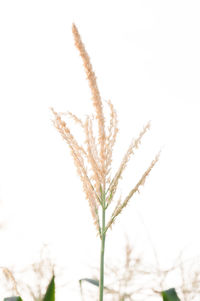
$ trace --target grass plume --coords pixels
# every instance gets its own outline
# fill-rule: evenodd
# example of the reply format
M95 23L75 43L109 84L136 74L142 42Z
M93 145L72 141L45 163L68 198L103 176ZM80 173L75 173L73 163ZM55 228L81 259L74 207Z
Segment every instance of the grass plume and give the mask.
M6 279L6 281L11 283L12 294L13 293L19 295L21 294L19 294L17 282L11 270L6 267L2 267L2 265L0 268L2 271Z
M76 47L82 59L87 78L91 92L93 106L95 110L95 117L87 116L85 121L83 121L72 113L68 113L68 116L74 120L81 128L85 135L85 142L82 146L75 138L63 118L63 113L57 113L52 107L52 112L54 117L53 122L55 126L69 146L78 174L82 182L84 192L88 201L92 216L95 225L101 241L100 276L100 290L99 301L103 301L104 271L104 259L105 239L107 230L111 227L117 217L127 205L134 194L139 191L140 186L144 184L147 177L159 158L159 153L155 158L134 187L123 201L119 200L107 224L106 223L106 210L110 204L114 199L115 193L117 189L119 181L125 169L130 158L138 147L144 135L150 127L149 121L140 133L137 139L133 140L128 149L123 159L115 176L111 179L111 173L113 149L115 144L118 132L118 121L116 112L110 100L107 103L110 113L110 117L107 128L106 126L103 108L103 104L97 83L96 77L91 64L89 56L81 39L81 37L75 24L72 24L72 31ZM99 135L95 138L94 129L95 122L97 125Z

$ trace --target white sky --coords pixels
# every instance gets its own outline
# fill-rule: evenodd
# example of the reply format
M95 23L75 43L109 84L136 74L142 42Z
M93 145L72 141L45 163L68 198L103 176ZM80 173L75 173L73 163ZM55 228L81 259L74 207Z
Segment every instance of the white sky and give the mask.
M162 264L170 263L185 246L191 256L200 252L200 244L198 240L200 223L199 215L200 205L199 177L200 163L199 155L200 101L200 38L200 5L199 1L170 0L166 1L132 0L70 1L54 0L16 1L0 0L0 181L1 219L5 224L5 229L1 231L0 265L12 266L17 264L18 268L33 261L43 242L49 244L56 263L66 266L75 284L78 278L91 276L88 265L97 266L99 257L99 243L94 231L87 203L67 147L51 124L50 106L59 111L71 111L81 117L92 111L91 98L80 58L75 48L71 31L72 22L76 23L91 59L96 74L103 99L111 99L118 113L120 130L116 147L114 167L116 168L132 138L137 135L144 124L151 119L152 126L136 155L130 163L120 189L123 195L127 194L137 177L148 165L158 150L162 148L161 160L154 169L140 195L135 197L121 216L107 239L107 256L117 259L123 251L124 233L143 251L146 258L150 260L152 251L147 232L142 224L143 220ZM66 294L72 293L67 289Z

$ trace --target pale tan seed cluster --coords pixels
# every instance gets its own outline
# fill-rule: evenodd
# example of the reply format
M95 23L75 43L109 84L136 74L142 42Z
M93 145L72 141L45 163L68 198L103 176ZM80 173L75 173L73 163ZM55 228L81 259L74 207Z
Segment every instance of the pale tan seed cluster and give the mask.
M126 207L129 201L134 194L139 191L140 186L144 185L146 179L149 174L154 166L157 162L159 159L159 154L157 154L155 158L151 163L149 167L144 173L133 189L130 192L123 202L121 204L121 201L118 202L113 212L112 216L107 225L106 228L107 230L113 224L116 218L121 212L124 207Z
M99 234L101 235L101 226L99 220L98 210L101 203L102 191L105 195L106 199L106 206L108 206L113 199L121 176L126 167L131 155L134 154L134 150L138 148L142 138L150 127L150 123L147 124L140 133L138 138L131 143L123 159L115 176L114 176L112 180L110 175L113 151L118 131L118 124L117 115L112 103L108 100L107 104L110 112L110 119L108 123L108 127L105 126L105 119L103 110L103 106L94 71L88 55L77 28L73 23L72 30L76 46L82 59L92 96L93 105L96 113L94 118L87 116L86 120L83 121L73 114L68 112L68 114L76 123L80 125L85 135L84 146L79 144L72 134L66 123L61 116L65 113L56 113L53 108L52 110L54 117L53 123L63 138L67 143L69 145L74 162L83 185L83 188L90 207L93 219ZM124 201L119 200L107 225L106 230L110 227L126 205L134 193L138 191L139 187L144 184L146 178L155 164L159 160L157 155L149 167L143 175L141 179L131 191ZM98 128L98 138L95 137L94 128L94 122L97 122Z
M17 288L17 283L15 278L13 274L8 268L4 267L0 267L1 271L2 270L5 277L7 281L11 281L12 286L12 290L14 294L20 295L20 294Z
M103 173L105 177L105 158L106 160L105 153L105 125L104 127L105 121L103 113L103 108L100 93L97 85L95 73L94 72L92 66L90 62L90 59L86 51L76 26L73 23L72 30L74 36L75 44L75 45L79 51L81 57L83 61L83 63L87 77L89 84L91 90L93 103L96 113L96 118L98 122L99 132L99 137L98 141L100 145L100 160ZM105 187L105 182L104 185Z

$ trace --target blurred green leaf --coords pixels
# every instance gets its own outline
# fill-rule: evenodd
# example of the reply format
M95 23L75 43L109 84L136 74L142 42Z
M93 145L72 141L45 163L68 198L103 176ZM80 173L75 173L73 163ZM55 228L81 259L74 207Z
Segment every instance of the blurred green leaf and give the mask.
M4 301L22 301L22 298L18 296L19 297L14 297L4 298Z
M99 280L92 279L86 278L81 279L79 281L80 289L80 293L83 300L84 300L83 297L82 282L85 281L90 283L98 287L99 287Z
M81 294L83 297L82 286L82 282L85 281L90 283L94 285L95 286L99 287L99 280L87 278L84 278L79 280ZM114 290L107 288L109 287L104 286L104 289L110 292L113 292Z
M99 280L97 280L86 278L81 279L79 280L80 286L82 285L82 281L85 281L90 283L96 286L99 286Z
M165 291L161 292L162 298L163 296L163 301L180 301L180 300L174 288L170 288L172 289L169 289Z
M55 277L54 274L47 288L47 290L45 296L44 295L43 301L55 301Z

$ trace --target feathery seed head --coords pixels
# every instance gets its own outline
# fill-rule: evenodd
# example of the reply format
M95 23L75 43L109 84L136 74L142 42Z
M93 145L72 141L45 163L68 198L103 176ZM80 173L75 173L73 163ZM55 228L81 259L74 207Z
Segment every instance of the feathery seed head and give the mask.
M76 48L77 48L82 59L92 96L92 101L95 111L95 119L91 116L87 116L85 122L84 122L75 115L71 113L58 113L51 109L54 116L53 122L55 126L69 146L78 174L82 182L84 192L88 201L96 228L101 238L101 226L99 220L99 206L104 206L106 209L113 200L118 184L123 172L124 171L131 156L139 146L144 135L150 127L150 122L147 123L136 139L132 141L121 163L117 172L111 181L110 177L110 173L112 162L113 148L115 144L118 131L118 123L117 114L110 100L106 102L110 111L109 123L107 129L105 126L105 119L103 111L103 106L94 71L88 55L77 28L73 23L72 28ZM126 206L133 194L139 191L139 187L144 184L145 181L150 172L158 160L159 156L158 154L134 188L130 192L129 194L123 202L119 199L108 223L106 227L106 230L111 227L117 217ZM84 145L80 145L71 132L66 123L63 119L63 115L67 115L80 125L85 137ZM97 124L98 134L98 138L95 137L94 124L95 122ZM102 199L104 199L104 205Z

